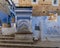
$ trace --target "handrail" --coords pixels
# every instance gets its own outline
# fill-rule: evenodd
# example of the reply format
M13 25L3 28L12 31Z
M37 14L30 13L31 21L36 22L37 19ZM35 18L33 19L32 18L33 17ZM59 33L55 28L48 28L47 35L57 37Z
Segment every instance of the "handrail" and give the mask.
M13 6L12 5L15 6L14 2L11 0L10 1L8 0L6 1L10 4L9 5ZM11 4L11 3L12 3L13 4Z

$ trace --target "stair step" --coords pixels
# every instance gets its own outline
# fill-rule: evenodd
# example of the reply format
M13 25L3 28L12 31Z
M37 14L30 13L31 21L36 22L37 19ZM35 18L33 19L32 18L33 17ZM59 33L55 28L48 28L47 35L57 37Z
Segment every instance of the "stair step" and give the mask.
M0 37L4 37L2 36L7 37L14 37L14 35L4 35L0 34Z
M15 12L32 12L32 10L15 10Z
M7 37L9 36L5 37L3 36L2 38L0 35L0 40L3 39L10 39L10 40L15 38L13 37Z
M29 40L33 41L33 37L32 32L28 31L20 31L22 32L17 32L15 35L15 39L22 40L27 40L25 41Z
M14 35L4 35L0 34L0 40L5 39L9 40L10 38L10 40L13 39L14 39Z
M16 10L32 10L32 7L16 7L15 11Z
M24 15L22 14L27 15L32 15L32 13L30 12L16 12L17 15Z
M0 47L1 48L34 48L32 47Z
M22 17L20 16L25 17L31 17L33 15L31 14L16 14L17 17Z
M25 17L17 16L17 20L22 19L30 19L28 20L32 19L29 17Z
M28 47L22 46L24 47L19 46L21 47L15 47L17 46L13 47L10 46L6 47L2 46L4 47L1 46L0 48L36 48L38 47L34 47L30 46L32 47Z
M33 46L37 47L35 45L31 44L17 44L9 43L11 44L7 43L0 43L0 47L35 47Z
M34 42L31 40L0 40L0 43L11 43L18 44L23 43L28 44L32 44Z

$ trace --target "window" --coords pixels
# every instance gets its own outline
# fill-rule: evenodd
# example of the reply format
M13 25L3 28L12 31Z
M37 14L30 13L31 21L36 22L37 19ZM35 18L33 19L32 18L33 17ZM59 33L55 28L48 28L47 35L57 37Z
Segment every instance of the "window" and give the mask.
M52 0L52 5L54 6L58 6L59 4L59 0Z
M36 0L33 0L33 2L36 2Z
M32 4L38 4L38 0L32 0Z
M39 26L35 26L35 30L40 30L40 27Z
M54 0L54 4L57 4L57 0Z

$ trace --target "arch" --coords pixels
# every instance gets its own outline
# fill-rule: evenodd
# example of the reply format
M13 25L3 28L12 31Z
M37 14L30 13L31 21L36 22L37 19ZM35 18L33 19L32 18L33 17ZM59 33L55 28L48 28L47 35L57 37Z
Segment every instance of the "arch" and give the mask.
M23 23L19 26L18 31L29 31L29 26L28 28L27 24Z
M30 26L27 24L30 24L29 20L19 20L17 23L18 27L19 26L24 23L28 25L26 26Z
M23 20L18 20L18 24L20 24L22 22L30 23L28 22L30 21L25 19Z
M23 29L26 28L24 29L29 30L29 25L30 27L29 23L31 23L27 20L19 20L17 24L18 32L20 29L21 31L23 27Z

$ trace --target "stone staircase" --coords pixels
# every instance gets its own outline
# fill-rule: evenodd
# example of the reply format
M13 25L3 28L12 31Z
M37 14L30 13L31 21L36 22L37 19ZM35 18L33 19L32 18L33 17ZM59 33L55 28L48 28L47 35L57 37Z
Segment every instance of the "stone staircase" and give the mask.
M12 35L4 35L0 34L0 40L13 40L14 38L14 36Z
M15 35L0 35L0 48L11 48L9 47L13 48L17 48L22 47L22 48L27 47L31 47L32 43L33 45L33 40L28 40L20 39L16 38L16 35L18 36L18 34L14 34Z
M18 30L18 33L20 29L22 26L26 26L26 23L27 25L29 24L30 27L27 27L30 28L31 31L31 18L32 18L32 7L16 7L15 12L16 12L16 23L17 23L17 30ZM22 22L24 23L22 24ZM22 24L22 25L21 24ZM23 25L24 24L24 25Z
M34 45L32 44L34 43L33 38L33 33L29 31L29 30L24 28L24 29L19 30L17 33L10 35L0 35L0 47L3 48L33 48ZM26 19L30 21L32 14L32 7L18 7L15 9L17 21L17 23L19 19L23 19L22 20ZM22 25L22 27L23 27L23 26Z
M22 17L20 16L25 17L31 17L32 15L32 7L16 7L15 12L16 12L16 16Z

